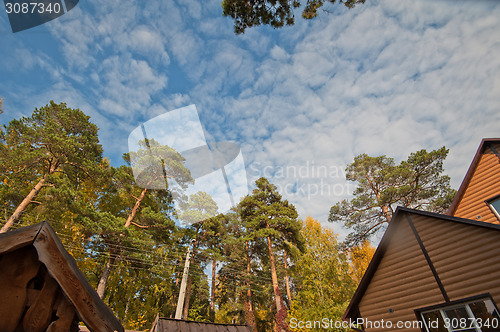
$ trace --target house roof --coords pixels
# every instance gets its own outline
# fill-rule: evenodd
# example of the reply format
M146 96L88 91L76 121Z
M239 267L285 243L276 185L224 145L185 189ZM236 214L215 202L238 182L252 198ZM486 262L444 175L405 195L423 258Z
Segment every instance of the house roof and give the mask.
M247 325L233 324L225 324L206 322L193 321L185 320L181 320L159 317L156 321L153 327L152 331L155 332L251 332L251 328Z
M468 170L463 180L451 205L446 214L453 216L459 204L463 197L465 192L480 161L482 155L487 148L491 148L491 143L500 143L500 138L484 138L481 142ZM496 154L500 162L500 151L492 150Z
M390 243L391 237L397 228L397 224L403 219L404 214L425 216L467 225L489 229L493 231L500 231L500 225L456 217L435 213L411 209L402 207L398 207L395 212L383 237L368 267L349 304L343 316L344 320L353 319L351 320L356 320L359 316L358 306L366 291Z
M97 332L114 331L122 332L124 330L120 322L114 315L110 308L104 304L78 267L73 257L66 251L61 242L48 222L43 222L35 225L26 227L0 234L0 255L12 252L19 249L29 246L34 246L38 255L38 260L45 265L49 274L57 283L63 292L65 296L75 308L77 313L81 319L91 331Z

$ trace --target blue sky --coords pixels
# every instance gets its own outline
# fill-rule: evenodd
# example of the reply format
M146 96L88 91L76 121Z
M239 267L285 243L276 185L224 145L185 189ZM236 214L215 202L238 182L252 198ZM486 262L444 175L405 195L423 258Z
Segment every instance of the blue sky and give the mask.
M31 113L34 108L45 105L50 99L84 110L98 126L105 153L115 165L121 164L121 155L128 150L127 139L132 130L144 122L170 110L195 104L207 138L211 141L234 141L240 145L247 169L249 184L266 175L297 208L303 219L309 214L325 224L330 206L349 195L353 186L345 181L343 169L357 154L388 155L399 161L420 148L431 150L445 145L451 150L445 166L454 187L458 188L482 137L500 137L500 3L496 1L371 1L350 10L341 6L331 6L312 22L297 18L297 25L277 30L267 27L252 28L243 35L234 35L231 19L222 17L220 1L170 0L133 1L129 0L80 0L79 5L63 16L46 24L13 34L5 12L0 13L0 44L2 59L0 66L0 96L5 98L1 123ZM345 233L334 225L336 232Z

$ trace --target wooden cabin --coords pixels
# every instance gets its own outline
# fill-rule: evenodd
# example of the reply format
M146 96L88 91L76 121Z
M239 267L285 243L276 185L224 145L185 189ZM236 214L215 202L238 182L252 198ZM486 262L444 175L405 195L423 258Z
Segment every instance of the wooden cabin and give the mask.
M481 144L452 205L447 214L438 214L398 207L343 317L345 321L351 323L351 329L358 331L392 331L396 330L436 332L447 331L500 331L500 317L497 305L500 301L500 225L498 200L500 192L500 139L484 139Z
M0 235L0 332L74 332L79 331L78 323L83 322L91 332L124 332L123 327L113 313L102 301L79 269L73 257L67 252L51 227L47 222L11 231Z

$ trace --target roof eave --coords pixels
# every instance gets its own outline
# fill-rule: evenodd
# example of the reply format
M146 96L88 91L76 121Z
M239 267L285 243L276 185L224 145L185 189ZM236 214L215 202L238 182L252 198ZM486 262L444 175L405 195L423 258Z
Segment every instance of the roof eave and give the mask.
M488 145L488 143L496 143L500 142L500 138L483 138L470 165L468 170L453 200L451 205L446 213L448 215L453 215L457 209L458 205L461 200L479 162L481 156Z

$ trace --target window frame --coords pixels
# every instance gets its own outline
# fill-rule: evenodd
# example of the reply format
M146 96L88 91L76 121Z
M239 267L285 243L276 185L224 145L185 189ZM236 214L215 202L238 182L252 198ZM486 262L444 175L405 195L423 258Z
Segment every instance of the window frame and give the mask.
M500 222L500 211L497 211L497 210L493 205L492 203L496 201L500 201L500 194L495 196L494 196L484 201L493 213L497 218Z
M478 295L452 301L429 306L413 310L417 318L421 323L421 332L429 332L427 326L423 317L423 314L428 313L434 311L439 311L442 317L446 317L444 313L444 310L454 309L462 307L466 309L467 313L470 317L475 317L473 313L470 308L469 304L482 300L484 301L489 300L493 305L495 310L500 317L500 311L496 303L493 299L490 293L484 293ZM481 328L474 324L476 326L470 327L476 329L476 331L481 332ZM453 332L458 331L455 329L447 328L448 332ZM500 325L500 318L499 319L499 327Z

